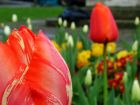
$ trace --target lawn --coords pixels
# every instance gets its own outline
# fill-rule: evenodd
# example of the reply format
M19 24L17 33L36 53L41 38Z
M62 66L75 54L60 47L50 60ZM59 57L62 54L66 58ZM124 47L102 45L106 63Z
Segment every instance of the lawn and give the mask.
M62 7L1 7L0 10L0 22L7 22L11 21L11 17L13 13L17 14L19 19L19 21L23 21L24 20L28 17L30 17L32 19L44 19L50 17L56 17L63 12L64 8Z

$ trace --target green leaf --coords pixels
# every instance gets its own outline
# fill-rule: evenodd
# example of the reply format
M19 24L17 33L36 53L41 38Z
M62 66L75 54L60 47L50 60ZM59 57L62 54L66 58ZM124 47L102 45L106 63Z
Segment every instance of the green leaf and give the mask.
M87 66L84 67L78 70L78 75L80 83L83 84L84 82L86 73L89 68L88 64Z
M76 85L77 83L77 87L78 91L77 89L78 97L78 99L77 100L79 104L80 105L89 105L89 103L84 91L81 84L80 83L78 76L75 76L74 79Z
M94 81L93 87L92 85L89 89L88 97L90 104L91 105L97 105L97 100L98 102L97 98L98 99L100 94L98 93L100 93L102 89L101 85L102 87L102 79L97 77L96 77Z
M115 105L127 105L129 104L124 104L122 100L121 102L121 100L118 96L115 100Z
M115 93L113 88L109 93L109 98L108 105L115 105Z
M88 38L88 37L82 34L80 34L80 40L81 40L83 44L83 48L86 50L89 50L91 47L91 42Z

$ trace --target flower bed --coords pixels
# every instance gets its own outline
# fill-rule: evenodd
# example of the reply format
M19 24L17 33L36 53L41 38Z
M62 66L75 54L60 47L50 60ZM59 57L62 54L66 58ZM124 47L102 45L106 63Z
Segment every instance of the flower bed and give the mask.
M117 46L116 40L118 36L118 29L109 9L109 8L103 6L99 3L93 8L91 16L90 25L90 38L89 38L87 29L87 25L84 26L80 33L76 30L76 26L72 23L70 27L73 33L68 34L65 30L66 24L61 19L57 20L60 26L57 36L53 39L53 43L60 52L66 61L69 67L72 76L73 84L73 105L79 105L77 104L84 105L138 105L140 98L140 89L138 81L139 81L139 67L138 69L139 61L139 32L140 30L138 17L135 21L136 27L136 33L132 37L134 42L133 45L129 44L126 39L126 41L122 41L121 46ZM109 20L105 20L109 18ZM71 38L72 35L72 40Z

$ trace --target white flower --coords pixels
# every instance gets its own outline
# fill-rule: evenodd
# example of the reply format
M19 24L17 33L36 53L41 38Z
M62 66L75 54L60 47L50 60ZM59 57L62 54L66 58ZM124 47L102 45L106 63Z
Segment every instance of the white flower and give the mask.
M60 16L58 19L58 25L61 26L63 22L62 18Z
M63 26L66 27L67 27L67 20L64 20L63 22Z
M67 44L68 46L73 47L74 45L74 43L72 35L69 35L67 40Z
M132 89L132 100L137 102L140 101L140 88L139 83L137 79L136 78L133 82Z
M134 23L136 26L140 24L140 22L139 17L136 17Z
M31 18L28 17L26 21L28 25L31 24Z
M69 35L68 32L65 32L65 40L68 40Z
M76 29L76 25L75 22L72 22L70 28L72 29L70 30L75 30Z
M88 25L84 25L83 28L83 32L86 33L87 33L89 29Z
M138 40L137 40L133 43L132 47L132 50L137 52L138 48Z
M88 69L85 77L85 85L88 86L92 84L92 73L90 69Z
M31 31L32 29L32 24L28 24L28 27Z
M10 26L6 25L4 28L4 33L6 36L10 36L9 35L11 31L11 30Z
M16 14L13 14L12 17L12 22L17 22L18 20L18 18Z

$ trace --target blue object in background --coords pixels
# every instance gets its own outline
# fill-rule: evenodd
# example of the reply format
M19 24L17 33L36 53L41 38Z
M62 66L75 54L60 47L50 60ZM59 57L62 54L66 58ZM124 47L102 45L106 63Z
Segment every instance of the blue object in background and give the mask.
M85 10L83 10L78 8L74 8L68 7L70 8L66 8L62 14L61 13L59 17L63 18L61 19L67 19L65 20L77 22L80 20L85 20L89 19L90 15L90 13Z
M53 5L51 6L55 5L58 5L58 0L38 0L38 3L42 5Z

